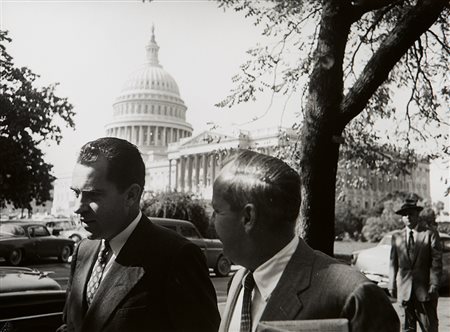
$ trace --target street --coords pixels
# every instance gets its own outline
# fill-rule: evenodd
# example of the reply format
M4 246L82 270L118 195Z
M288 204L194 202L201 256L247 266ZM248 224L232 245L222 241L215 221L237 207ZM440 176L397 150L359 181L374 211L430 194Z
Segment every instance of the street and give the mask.
M55 260L50 259L30 265L28 266L44 272L49 272L49 276L56 280L63 288L66 288L69 274L70 264L65 264L57 263ZM440 322L440 331L450 331L450 301L449 292L448 292L439 298L438 310L438 314ZM219 308L220 312L222 313L226 299L226 294L227 284L230 277L216 277L212 272L210 276L217 293ZM394 307L402 320L402 311L397 303L394 303Z

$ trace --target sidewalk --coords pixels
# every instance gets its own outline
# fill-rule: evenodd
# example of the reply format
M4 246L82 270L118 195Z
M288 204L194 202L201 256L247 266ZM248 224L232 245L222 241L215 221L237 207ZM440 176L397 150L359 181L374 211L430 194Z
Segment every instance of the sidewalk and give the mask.
M449 295L444 296L439 298L438 307L439 329L439 331L445 332L449 332L450 330L450 299ZM398 303L393 303L393 305L399 316L401 322L403 323L404 320L403 315L404 317L403 311ZM420 331L420 329L418 326L418 331Z

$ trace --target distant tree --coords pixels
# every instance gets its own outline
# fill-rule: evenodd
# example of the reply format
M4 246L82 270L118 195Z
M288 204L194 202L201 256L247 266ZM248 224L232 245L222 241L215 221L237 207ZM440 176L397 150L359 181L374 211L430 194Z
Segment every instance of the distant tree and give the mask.
M362 209L351 204L347 202L337 202L336 206L335 215L335 235L343 235L347 232L353 239L358 239L362 229L364 221L366 217L366 212Z
M388 232L394 230L402 228L404 224L401 220L401 216L394 213L396 209L394 201L385 201L384 204L384 209L382 214L378 217L372 217L368 218L362 230L362 234L365 239L371 242L375 242L380 241L383 236Z
M408 192L400 191L395 191L390 193L389 193L383 198L378 202L375 205L369 212L370 216L381 216L381 215L385 209L386 203L393 204L394 207L400 207L400 206L405 200L409 193ZM422 198L417 195L418 201L422 200Z
M250 59L241 66L241 72L233 77L235 86L230 95L218 105L232 107L236 103L252 101L265 91L291 96L294 91L303 91L299 105L300 123L295 126L300 132L298 146L299 170L302 180L302 201L299 231L312 247L333 255L336 174L340 155L344 164L353 159L355 169L365 166L373 170L375 176L380 172L405 173L416 161L412 153L412 142L437 143L435 149L428 149L430 157L437 157L437 150L449 154L447 130L439 130L448 113L448 57L450 53L448 42L449 19L448 0L387 1L371 0L326 0L320 1L286 0L259 1L245 0L219 0L220 6L233 8L251 18L263 28L263 35L278 40L271 44L261 44L248 51ZM405 94L406 104L402 114L391 104L392 96L401 92ZM390 125L397 123L385 142L379 140L387 126L377 126L381 121Z
M11 41L6 31L0 31L0 67L2 68L0 76L0 207L4 207L6 203L12 203L15 208L25 209L31 209L30 202L34 199L38 205L50 199L50 192L55 178L51 174L52 165L46 162L40 146L52 140L59 144L62 137L60 125L64 124L68 127L74 127L72 105L64 98L56 97L55 92L56 84L45 87L37 87L35 81L39 77L26 67L17 68L14 64L13 59L6 51L6 43Z
M190 193L176 192L165 192L161 193L147 193L141 203L141 209L146 216L179 219L192 222L203 236L207 237L209 226L209 218L207 211L206 203L203 199L196 198L194 194Z

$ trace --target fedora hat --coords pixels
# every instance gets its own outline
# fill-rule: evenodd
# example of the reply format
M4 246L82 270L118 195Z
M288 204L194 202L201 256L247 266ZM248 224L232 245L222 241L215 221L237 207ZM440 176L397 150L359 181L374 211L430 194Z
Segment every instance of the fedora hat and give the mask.
M402 216L407 215L409 211L415 210L419 212L424 209L423 208L423 207L417 205L417 198L411 195L406 198L404 203L399 210L398 209L395 213Z

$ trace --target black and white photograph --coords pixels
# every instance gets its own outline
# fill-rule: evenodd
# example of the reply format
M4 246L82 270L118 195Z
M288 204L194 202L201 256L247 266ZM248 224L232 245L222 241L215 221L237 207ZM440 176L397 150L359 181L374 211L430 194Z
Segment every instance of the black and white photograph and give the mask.
M0 0L0 332L39 331L218 331L222 332L301 331L450 331L450 8L447 0L411 0L399 1L361 0Z

